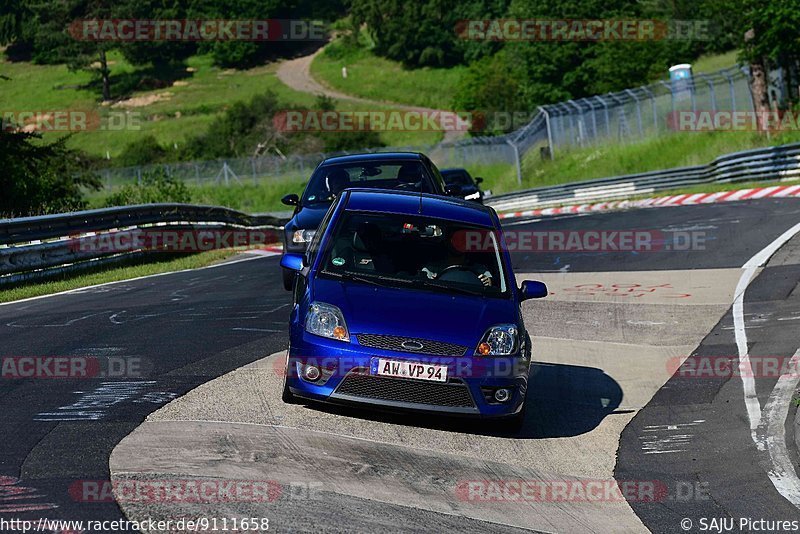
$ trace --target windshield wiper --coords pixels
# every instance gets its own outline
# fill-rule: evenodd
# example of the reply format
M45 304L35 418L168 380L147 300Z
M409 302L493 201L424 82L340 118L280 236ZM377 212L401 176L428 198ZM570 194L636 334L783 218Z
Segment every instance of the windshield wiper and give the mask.
M485 296L485 292L483 290L471 289L463 287L439 283L428 280L424 280L420 283L426 287L430 287L458 293L465 294L473 296Z
M324 273L341 279L345 279L385 287L393 287L388 282L400 282L408 285L411 281L403 279L381 276L363 276L347 271L339 273L325 270Z

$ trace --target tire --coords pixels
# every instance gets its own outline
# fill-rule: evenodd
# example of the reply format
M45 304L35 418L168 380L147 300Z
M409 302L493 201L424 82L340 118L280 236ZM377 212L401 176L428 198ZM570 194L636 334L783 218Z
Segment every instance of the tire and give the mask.
M522 405L523 407L519 413L501 422L502 431L503 430L507 432L516 434L520 433L524 426L525 420L526 409L527 403Z
M291 392L288 385L289 367L289 358L287 353L286 365L284 374L282 396L282 401L287 404L299 404L300 402L298 398Z
M288 291L293 291L294 281L296 274L294 271L287 269L282 269L282 280L284 289Z
M282 401L286 404L298 404L298 400L296 396L290 391L287 383L284 378L284 382L282 394Z

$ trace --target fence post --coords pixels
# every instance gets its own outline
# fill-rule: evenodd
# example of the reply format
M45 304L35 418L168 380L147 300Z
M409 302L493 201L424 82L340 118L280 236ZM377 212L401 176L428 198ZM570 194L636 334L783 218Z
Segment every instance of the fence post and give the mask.
M521 167L521 163L520 158L519 151L515 143L509 138L506 142L510 145L513 151L516 165L517 181L520 186L522 184Z
M643 128L641 110L638 97L636 95L632 90L626 88L625 92L633 98L635 102L637 114L637 120L640 137L643 135Z
M729 81L729 89L731 100L731 111L736 111L736 98L734 81L731 75L726 71L721 74Z
M657 107L655 99L655 95L650 91L648 87L642 85L642 90L648 95L651 101L652 111L654 123L654 127L657 134L658 131Z
M545 118L546 129L548 138L548 142L550 159L553 160L554 158L554 149L552 133L550 121L550 115L545 106L539 106L538 109L544 116Z
M716 105L716 99L714 83L704 74L698 73L698 77L702 78L707 84L709 87L711 101L712 113L716 113L717 110Z

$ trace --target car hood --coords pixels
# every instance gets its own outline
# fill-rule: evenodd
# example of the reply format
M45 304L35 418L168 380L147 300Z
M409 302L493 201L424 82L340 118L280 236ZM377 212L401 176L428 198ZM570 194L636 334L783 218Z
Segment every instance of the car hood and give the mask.
M476 345L489 326L504 323L517 323L516 307L511 299L484 298L422 290L398 289L381 287L357 282L316 278L312 298L317 301L333 304L341 309L351 334L368 333L403 336L442 341L472 346Z
M328 202L323 204L316 204L308 206L303 206L297 214L295 214L288 226L291 225L298 229L304 229L315 230L319 225L331 205Z

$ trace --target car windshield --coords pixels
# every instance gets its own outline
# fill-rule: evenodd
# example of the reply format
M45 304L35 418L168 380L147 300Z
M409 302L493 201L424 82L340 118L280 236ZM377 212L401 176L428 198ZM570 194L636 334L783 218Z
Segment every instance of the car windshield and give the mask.
M472 181L465 171L442 171L442 174L447 185L471 185Z
M339 223L323 257L321 266L323 275L401 288L413 287L420 289L494 297L507 296L508 292L496 232L488 228L421 216L375 214L358 212L347 212Z
M368 188L394 189L419 192L435 193L430 186L431 182L420 161L363 161L356 163L320 166L314 173L306 189L302 200L303 204L327 203L331 202L335 196L344 189L353 187Z

